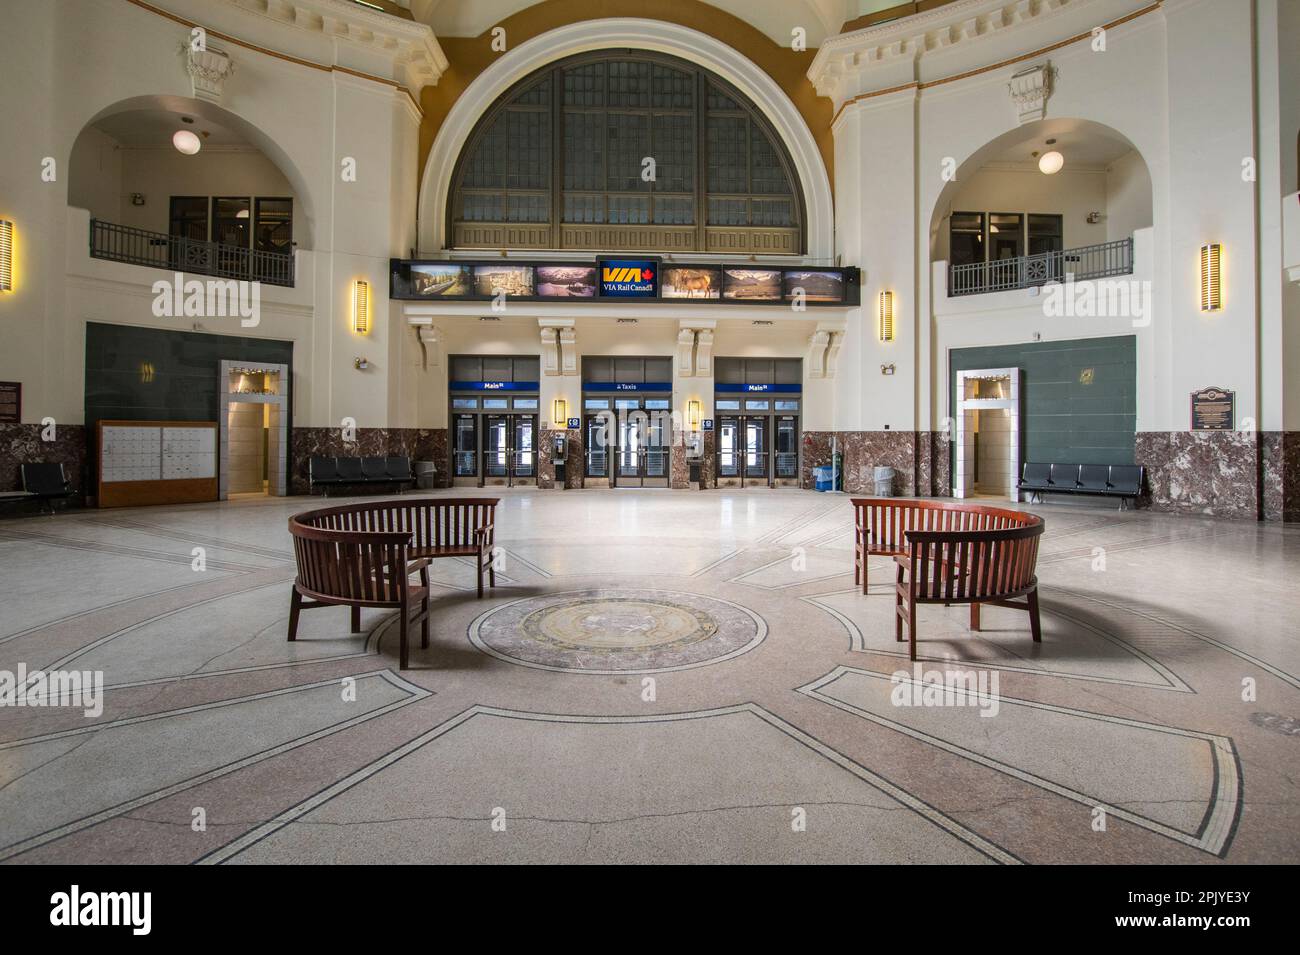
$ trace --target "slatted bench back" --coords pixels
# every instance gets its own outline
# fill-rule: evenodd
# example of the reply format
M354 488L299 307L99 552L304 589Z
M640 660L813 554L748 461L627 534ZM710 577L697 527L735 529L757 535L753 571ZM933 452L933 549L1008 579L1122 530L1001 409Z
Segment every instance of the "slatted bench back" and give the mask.
M868 552L874 554L899 554L908 552L907 534L912 531L961 531L994 530L1017 526L1029 515L1005 509L935 501L882 498L852 498L855 511L855 523L859 533L864 537Z
M1044 529L1042 522L997 530L957 531L919 531L910 535L910 555L918 600L964 602L1005 599L1026 593L1036 585L1035 573L1039 539Z
M400 606L403 589L407 586L406 568L409 560L411 534L399 532L364 533L350 530L328 529L302 523L296 517L289 520L289 529L293 539L299 582L304 589L321 598L353 602L374 606Z
M476 531L483 528L487 545L491 546L498 498L407 498L399 500L366 502L316 510L298 515L298 519L320 528L353 532L400 532L408 535L416 552L441 548L473 548L477 546Z

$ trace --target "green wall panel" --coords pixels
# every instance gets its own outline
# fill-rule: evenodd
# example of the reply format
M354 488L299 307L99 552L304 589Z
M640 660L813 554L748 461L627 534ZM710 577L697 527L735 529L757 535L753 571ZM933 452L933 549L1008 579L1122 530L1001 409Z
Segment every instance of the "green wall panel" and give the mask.
M956 409L956 373L963 370L1014 367L1021 369L1022 407L1022 460L1029 462L1095 464L1133 464L1136 424L1136 336L1112 337L953 349L949 357L950 408ZM1084 381L1088 369L1092 372L1090 381Z
M98 420L181 420L216 421L218 412L218 371L220 359L292 365L293 343L280 341L99 323L86 324L85 419L92 440Z

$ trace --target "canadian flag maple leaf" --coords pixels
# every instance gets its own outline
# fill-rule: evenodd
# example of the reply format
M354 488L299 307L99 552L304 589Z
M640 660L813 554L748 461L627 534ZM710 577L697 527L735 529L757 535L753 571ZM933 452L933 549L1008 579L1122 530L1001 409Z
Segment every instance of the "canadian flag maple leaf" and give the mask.
M650 281L654 279L654 275L653 270L647 269L643 271L643 279L646 281Z

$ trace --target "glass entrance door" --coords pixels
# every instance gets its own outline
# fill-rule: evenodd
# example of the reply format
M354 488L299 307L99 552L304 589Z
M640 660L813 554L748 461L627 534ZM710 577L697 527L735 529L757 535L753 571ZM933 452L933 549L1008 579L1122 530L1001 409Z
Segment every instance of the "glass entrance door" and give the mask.
M739 417L724 416L719 418L717 428L718 482L719 486L742 487L741 456L741 421Z
M453 421L453 472L454 484L466 486L478 486L478 416L473 414L456 414Z
M773 483L778 486L799 486L799 468L798 459L799 439L798 418L793 415L781 415L775 419L775 437L773 451Z
M768 418L764 417L747 417L743 419L743 432L744 446L743 450L744 482L745 486L767 484L769 475Z
M483 441L483 470L482 477L484 485L509 485L510 461L511 415L488 415L484 418Z
M524 414L484 415L483 440L483 485L498 486L535 485L537 470L537 416Z
M644 436L644 444L642 466L642 486L666 487L670 484L672 431L670 412L654 411L648 413L642 423L642 432Z
M620 409L617 425L616 473L615 480L616 486L633 487L642 486L644 473L644 414L638 409Z
M533 415L512 415L512 423L511 470L509 484L514 485L535 485L537 476L537 417Z
M586 477L597 479L608 479L610 475L609 449L609 440L612 428L609 411L586 416L584 429L586 466Z

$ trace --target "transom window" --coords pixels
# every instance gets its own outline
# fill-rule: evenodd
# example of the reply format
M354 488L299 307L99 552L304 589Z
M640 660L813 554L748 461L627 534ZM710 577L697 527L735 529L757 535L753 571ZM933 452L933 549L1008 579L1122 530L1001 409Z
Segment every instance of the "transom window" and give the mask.
M479 121L458 161L448 210L450 244L457 248L731 252L798 254L803 251L804 204L789 157L769 123L749 101L722 79L688 62L660 54L602 51L561 60L527 77L501 98Z

